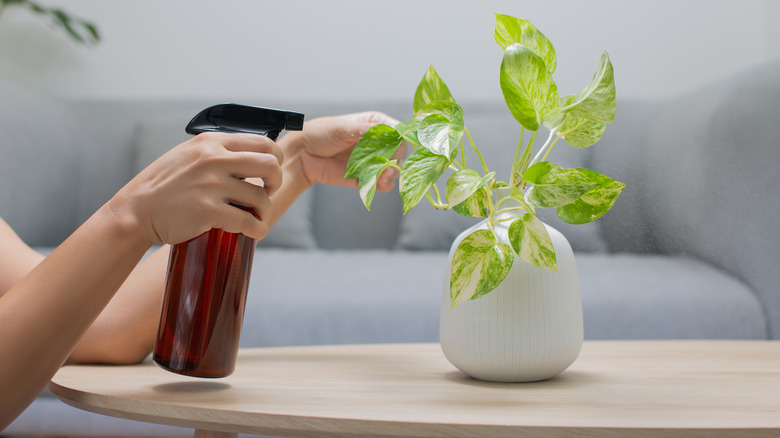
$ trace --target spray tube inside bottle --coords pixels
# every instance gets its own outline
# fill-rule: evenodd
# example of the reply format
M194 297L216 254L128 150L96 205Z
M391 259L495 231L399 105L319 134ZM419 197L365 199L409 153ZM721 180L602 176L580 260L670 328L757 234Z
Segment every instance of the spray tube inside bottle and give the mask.
M227 376L234 371L255 245L255 240L240 234L226 232L220 229L213 229L189 241L171 246L164 298L153 358L158 365L169 371L190 376L215 378ZM208 131L258 134L267 136L275 141L282 130L302 130L304 114L292 112L233 104L223 104L207 108L194 117L186 127L186 132L193 135ZM249 208L235 205L237 207L258 215Z

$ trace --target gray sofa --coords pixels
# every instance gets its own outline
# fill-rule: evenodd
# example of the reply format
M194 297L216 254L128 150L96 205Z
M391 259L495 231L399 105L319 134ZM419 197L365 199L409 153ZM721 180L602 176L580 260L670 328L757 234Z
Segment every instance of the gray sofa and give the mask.
M594 224L573 227L548 214L548 222L563 231L578 254L586 339L654 339L677 338L761 339L780 338L780 177L780 61L668 101L618 101L618 116L598 145L581 151L559 143L549 159L567 167L587 166L628 184L613 210ZM378 195L370 213L364 209L355 190L318 185L302 196L257 249L242 338L244 347L319 344L403 342L436 342L443 275L450 241L472 221L422 204L403 217L397 192ZM140 169L175 144L187 138L182 129L192 115L212 102L66 102L45 98L7 84L0 84L0 215L30 244L46 252L59 243ZM191 431L114 419L77 411L44 393L5 433L11 435L190 436ZM502 102L463 102L467 126L486 153L489 165L505 177L519 130ZM303 111L307 118L376 108L403 120L411 115L411 99L402 102L365 104L292 102L241 102Z

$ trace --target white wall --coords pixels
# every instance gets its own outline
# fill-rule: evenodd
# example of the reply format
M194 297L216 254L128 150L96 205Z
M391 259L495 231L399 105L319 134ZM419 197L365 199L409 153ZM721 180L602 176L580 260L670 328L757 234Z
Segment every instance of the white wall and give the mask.
M97 22L105 40L95 48L80 48L25 11L9 11L0 17L0 78L25 85L50 94L75 99L142 99L155 97L273 100L411 100L417 82L430 64L435 66L458 99L500 98L497 72L502 52L492 39L493 11L531 19L557 46L559 66L555 76L562 93L574 93L589 81L603 49L609 52L615 67L618 97L655 98L675 95L780 56L780 33L774 20L780 15L780 3L773 0L656 0L631 1L609 0L482 0L476 1L410 0L396 1L340 0L254 1L242 0L41 0L44 4L64 6L71 13Z

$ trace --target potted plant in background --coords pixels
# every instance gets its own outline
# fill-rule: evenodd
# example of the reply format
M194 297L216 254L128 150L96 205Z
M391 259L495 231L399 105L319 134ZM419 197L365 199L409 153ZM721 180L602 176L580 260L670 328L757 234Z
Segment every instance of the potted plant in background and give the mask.
M100 34L96 25L89 21L73 16L60 8L44 6L36 2L29 0L0 0L0 15L10 7L19 7L27 9L37 16L47 19L55 26L62 28L73 41L79 44L88 45L92 45L100 42Z
M360 197L370 210L379 173L392 166L400 170L399 187L404 215L425 197L435 209L452 210L464 216L485 218L480 223L462 233L453 243L443 296L440 337L444 353L452 363L466 373L480 379L506 381L531 381L554 377L577 358L582 344L582 310L576 266L570 245L561 234L535 217L538 208L555 208L560 219L576 225L596 220L610 209L625 185L597 172L582 168L566 169L546 160L559 139L578 149L596 144L615 115L615 90L612 65L607 54L603 53L591 82L576 94L561 96L552 77L557 65L554 46L529 20L496 14L494 38L503 50L499 81L508 110L520 125L519 143L506 146L506 159L513 162L509 178L500 181L491 170L464 123L464 113L433 66L427 71L414 94L414 117L393 127L379 124L367 131L350 156L344 178L358 178ZM414 149L402 164L391 158L400 144L405 141ZM480 162L466 163L464 136ZM452 171L443 194L434 183L448 171ZM537 134L543 126L548 132L546 140L538 147Z

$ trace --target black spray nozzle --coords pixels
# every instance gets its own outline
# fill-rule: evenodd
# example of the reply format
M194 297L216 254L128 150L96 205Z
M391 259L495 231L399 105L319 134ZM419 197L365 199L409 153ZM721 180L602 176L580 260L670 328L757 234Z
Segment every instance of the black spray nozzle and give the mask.
M198 113L188 124L185 130L190 134L197 134L210 131L223 132L248 133L264 135L275 141L282 130L303 130L304 114L288 111L242 105L232 103L215 105L207 108Z

